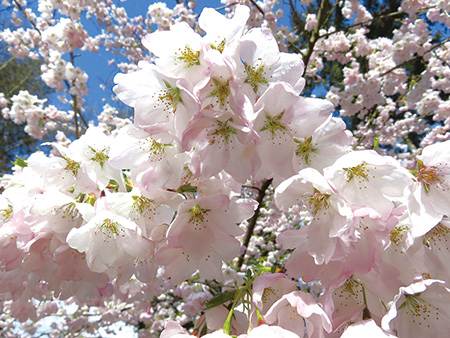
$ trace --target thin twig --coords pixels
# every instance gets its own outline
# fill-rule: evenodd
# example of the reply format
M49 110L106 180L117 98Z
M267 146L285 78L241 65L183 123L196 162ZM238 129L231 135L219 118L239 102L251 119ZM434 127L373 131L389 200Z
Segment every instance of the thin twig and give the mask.
M214 9L217 11L230 7L234 6L239 4L240 3L236 1L236 2L231 3L227 5L225 5Z
M30 20L30 19L23 8L22 7L17 1L18 0L14 0L14 3L17 7L27 19L33 27L39 34L40 35L42 35L40 30L39 30L34 22Z
M305 68L304 69L304 74L301 76L304 76L308 67L309 60L313 52L314 48L315 45L319 38L319 32L324 22L326 8L330 6L327 5L329 4L329 0L322 0L320 4L320 5L317 17L317 24L314 28L312 32L311 37L308 42L307 50L305 54L303 56L303 60Z
M258 10L263 16L264 18L265 14L265 13L254 0L250 0L250 1Z
M236 266L238 270L242 267L247 249L257 221L259 217L260 211L261 205L262 207L262 202L266 194L268 188L272 182L272 178L264 181L260 189L259 187L257 200L258 204L257 208L254 214L250 220L244 239L243 243L244 249L243 253L239 257Z

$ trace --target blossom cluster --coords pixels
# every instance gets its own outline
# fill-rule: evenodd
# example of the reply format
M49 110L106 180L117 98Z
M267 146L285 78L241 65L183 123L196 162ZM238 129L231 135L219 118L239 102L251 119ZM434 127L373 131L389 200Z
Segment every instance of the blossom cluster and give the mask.
M373 18L364 5L357 1L345 1L341 12L344 17L353 21L350 29L334 27L316 26L318 35L306 68L306 74L318 81L322 80L321 74L325 67L338 63L342 70L341 81L331 84L326 97L335 104L341 115L353 124L354 140L353 145L360 149L373 147L375 138L384 149L385 153L408 161L411 170L414 165L415 158L423 147L449 139L449 116L448 112L449 76L450 69L448 64L450 45L447 32L449 27L448 2L437 0L411 1L405 0L397 10L379 18L389 24L389 16L395 16L397 23L392 31L392 37L381 34L373 37L376 27L373 23ZM306 28L312 25L306 18ZM384 22L378 30L383 30Z
M371 150L351 150L353 137L342 120L332 116L333 105L329 100L300 96L305 86L303 57L280 51L279 42L268 27L252 27L253 12L246 6L237 6L233 15L224 16L212 9L204 9L198 20L201 35L186 22L165 21L167 7L157 4L148 12L164 28L143 37L142 44L153 56L143 57L134 71L116 75L114 91L118 99L134 109L134 121L118 119L113 108L105 106L97 126L90 125L84 134L72 142L60 135L60 142L52 142L52 156L37 151L25 161L16 162L14 173L3 177L0 201L0 292L7 311L20 322L58 312L58 304L51 302L36 312L34 300L58 299L105 309L114 304L115 310L102 312L103 322L117 320L134 321L142 336L160 333L162 338L177 337L353 337L369 333L382 337L447 336L450 331L447 280L448 238L450 231L450 141L429 145L417 157L416 167L410 172L398 160ZM64 54L81 46L89 39L80 26L63 20L65 31L47 29L45 46ZM72 63L60 59L59 86L69 74L73 98L83 96L82 73L75 71ZM22 92L30 109L10 109L16 119L28 119L41 113L40 126L48 114L39 99ZM350 17L356 12L359 23L369 16L355 1L346 1L343 11ZM77 330L89 324L86 318L66 323ZM62 6L60 2L43 2L41 9L50 16L52 6ZM176 15L189 17L189 10L178 5ZM197 317L191 331L181 326L192 322L187 316ZM177 321L157 322L155 318L162 315ZM65 114L53 112L58 118L69 119ZM249 258L268 258L263 262Z

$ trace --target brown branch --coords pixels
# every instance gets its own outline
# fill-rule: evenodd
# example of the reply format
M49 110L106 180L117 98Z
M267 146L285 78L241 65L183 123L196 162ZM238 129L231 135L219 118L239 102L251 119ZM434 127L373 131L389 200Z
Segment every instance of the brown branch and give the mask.
M329 7L329 0L322 0L319 9L318 13L317 18L318 23L317 24L314 28L312 32L311 37L308 42L307 50L305 54L303 55L304 69L303 76L305 75L308 65L309 61L314 49L314 47L319 38L319 32L321 28L325 21L326 12L326 8Z
M34 22L30 20L30 19L25 11L22 7L17 1L18 0L13 0L15 5L17 6L17 7L27 19L33 27L39 34L40 35L42 35L40 30L39 30Z
M264 18L265 14L264 12L254 0L250 0L250 1L258 10L263 16Z
M260 213L260 209L267 190L271 183L272 183L272 179L268 179L263 182L262 186L258 190L258 195L257 199L258 205L256 210L249 222L248 228L243 241L244 251L239 257L236 267L238 271L242 267L247 249L257 221L259 217Z

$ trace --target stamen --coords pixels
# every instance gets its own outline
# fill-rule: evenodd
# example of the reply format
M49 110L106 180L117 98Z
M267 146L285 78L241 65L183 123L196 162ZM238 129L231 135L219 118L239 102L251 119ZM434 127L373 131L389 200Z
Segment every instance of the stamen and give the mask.
M320 212L318 211L323 211L325 215L327 210L329 206L328 198L329 200L330 195L319 192L317 189L314 189L314 193L311 197L307 197L307 206L311 213L315 216Z
M153 200L143 196L131 196L134 200L132 207L135 211L142 215L145 212L149 210L154 210Z
M81 167L79 163L67 157L63 156L62 157L67 163L66 167L64 169L65 171L70 172L72 173L74 177L76 177L80 168ZM92 151L92 148L91 149Z
M264 72L264 66L262 63L259 67L255 66L252 66L245 64L245 71L247 74L247 79L246 77L245 83L246 83L250 84L253 88L253 89L256 94L258 90L258 86L261 84L268 84L268 80L263 76L267 73Z
M302 141L301 141L296 138L294 138L294 142L296 143L297 148L295 152L296 156L301 157L302 157L307 165L309 165L309 158L310 154L315 152L318 150L312 146L312 136L311 136Z
M165 86L166 84L166 89L162 89L157 95L158 95L158 101L166 108L163 110L167 110L170 113L174 113L176 112L178 103L183 101L180 95L180 88L176 87L172 87L168 82L164 80Z
M199 230L202 228L198 226L205 222L205 217L208 213L211 210L202 208L198 204L193 207L193 208L188 210L190 214L189 223L193 223L194 224L194 228L195 230Z
M368 165L364 160L362 163L356 166L349 168L344 168L342 169L346 172L345 174L347 182L351 182L354 178L360 184L364 184L364 182L368 182L370 177L375 178L375 175L369 175L370 171ZM366 186L360 186L359 189L366 188L368 187ZM376 167L373 168L376 169Z
M284 133L286 130L287 132L287 128L281 121L282 116L283 118L284 111L274 117L273 117L267 113L265 114L266 118L266 122L264 126L259 130L262 131L268 130L272 135L272 139L275 138L275 134L280 131Z
M120 235L124 238L124 231L123 229L118 222L113 222L111 219L107 218L101 224L97 226L95 233L97 235L98 231L102 231L103 235L106 236L105 241L106 242L107 242L112 238L117 236Z
M231 126L227 125L229 121L233 122L233 118L230 118L224 122L217 120L217 122L219 126L211 135L216 136L221 136L224 142L228 144L230 136L232 135L236 135L237 134L237 130Z
M220 107L222 107L227 103L227 99L230 93L229 82L229 81L224 82L220 82L220 81L214 78L213 77L213 81L216 87L211 93L210 96L212 97L216 97L219 101Z
M429 248L434 247L439 251L443 249L447 251L450 249L447 244L450 237L450 229L445 226L441 223L439 223L427 233L425 235L423 240L423 244Z
M223 53L224 48L225 48L226 41L225 37L217 46L213 44L210 44L210 46L212 49L216 49L217 50L221 53Z
M180 60L184 62L186 66L186 68L189 68L196 65L200 65L200 59L199 61L200 55L200 51L193 51L187 44L184 49L184 50L179 49L179 51L181 55L176 57L175 56L175 61Z
M3 224L7 222L12 219L13 212L13 208L11 205L7 205L9 206L5 209L0 209L0 222Z
M418 182L420 182L426 193L430 192L431 186L437 189L441 189L443 191L447 191L450 189L445 182L442 177L441 170L438 166L425 166L422 161L418 160L418 172L416 176ZM444 163L440 165L445 165Z
M102 168L103 168L104 163L108 161L109 157L106 152L109 150L106 148L105 148L100 151L94 149L93 147L89 146L90 149L93 153L93 157L90 159L93 161L99 163Z

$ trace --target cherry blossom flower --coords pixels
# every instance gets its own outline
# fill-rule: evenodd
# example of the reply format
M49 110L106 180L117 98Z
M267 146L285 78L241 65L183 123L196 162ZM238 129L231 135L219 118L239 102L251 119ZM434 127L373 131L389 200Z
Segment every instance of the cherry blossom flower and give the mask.
M177 189L181 183L183 169L185 165L186 156L178 151L177 146L176 139L172 136L165 133L159 134L150 134L131 125L121 129L117 137L111 142L108 157L108 162L110 166L118 169L130 169L130 178L138 187L150 197L161 187Z
M284 246L292 248L301 246L307 250L314 259L316 264L321 264L328 263L333 256L338 248L339 236L345 233L353 219L353 214L350 208L340 196L334 193L332 188L321 174L313 168L306 168L282 183L278 186L275 192L275 199L276 203L279 208L286 209L294 204L299 203L310 213L313 218L311 223L307 227L303 227L299 230L289 230L280 235L277 240ZM305 236L310 239L304 243L300 242L295 243L292 239L296 237L300 238Z
M193 149L190 153L191 160L190 165L191 170L196 177L210 178L224 170L234 177L233 178L242 183L245 183L247 179L255 173L260 162L255 152L254 135L249 127L249 123L240 117L229 114L224 114L216 118L208 117L209 112L202 112L206 115L192 121L191 125L186 130L183 137L183 144L185 149Z
M331 166L324 169L324 175L330 183L341 195L347 202L356 205L365 205L375 210L381 215L382 219L387 219L392 212L395 206L393 200L401 200L404 196L406 187L412 184L412 175L405 169L400 166L393 158L379 155L373 151L367 150L365 151L356 151L348 153L342 156Z
M198 19L199 27L207 34L202 38L210 45L211 50L215 50L224 55L228 55L232 58L236 58L237 47L236 45L243 34L245 29L245 25L249 17L250 13L249 7L241 5L237 5L234 10L234 14L232 18L228 18L211 8L204 8Z
M116 85L113 89L119 99L128 105L135 108L135 125L140 128L150 133L155 133L168 132L181 139L181 133L186 127L192 117L196 114L199 109L197 100L185 87L184 80L171 76L164 75L163 71L153 65L146 62L140 62L138 71L126 74L117 74L114 79Z
M240 41L240 56L243 62L244 82L243 86L246 88L247 95L251 97L256 95L256 98L262 95L267 88L273 83L280 81L286 82L292 86L296 93L300 93L303 89L305 81L302 77L304 65L299 55L280 52L275 39L269 29L254 28L244 35Z
M167 232L167 247L160 248L156 254L155 259L166 267L166 275L172 277L173 284L179 283L182 278L188 278L198 267L204 279L223 279L220 270L221 266L220 261L226 261L232 259L239 251L240 245L236 237L242 234L242 230L236 224L252 215L255 205L251 203L246 204L242 203L238 204L235 200L230 200L226 195L219 194L210 196L204 196L191 200L187 200L180 204L175 218Z
M424 148L423 152L418 158L418 170L415 178L417 182L412 192L414 199L410 200L409 210L413 224L413 236L420 236L428 231L439 222L442 216L450 214L449 194L450 190L450 153L448 150L450 145L450 141L438 143Z
M264 275L258 276L255 280L253 287L253 300L255 304L259 309L263 316L275 302L283 296L283 295L296 290L299 284L291 280L284 274L280 273L274 273L276 274Z
M209 73L209 65L204 59L204 50L205 46L200 35L194 32L185 21L172 25L169 31L159 31L146 35L141 43L152 53L157 57L155 64L162 70L168 74L176 77L180 76L188 80L187 85L187 89L192 89L207 77Z
M443 281L429 279L417 282L405 287L401 287L399 292L395 297L388 312L382 319L382 328L389 332L395 332L398 337L427 336L446 337L450 331L449 321L448 304L450 292Z
M329 112L332 104L325 100L313 99L306 99L298 96L291 87L284 83L280 82L269 87L256 103L253 123L253 127L259 136L257 150L263 164L256 176L267 178L273 177L278 178L287 178L295 174L292 164L292 159L294 156L296 147L294 137L309 137L315 129L325 121L329 116ZM277 165L284 162L283 166Z
M68 165L73 165L77 167L76 163L79 163L80 168L86 173L91 180L97 184L100 190L106 189L111 179L115 180L123 189L124 186L122 173L118 170L114 169L109 163L109 154L112 138L99 128L93 127L88 129L84 135L70 144L69 149L73 156L71 160L75 162L68 162Z
M295 333L299 336L304 336L305 332L308 337L325 337L326 333L331 331L331 322L327 315L310 294L299 291L295 291L285 295L276 302L274 303L265 316L266 321L270 324L276 323L281 327Z
M81 252L86 254L86 260L90 269L95 272L104 272L109 269L119 267L124 264L137 258L145 258L152 254L154 245L148 240L141 236L141 229L133 222L125 218L106 210L97 210L97 212L91 216L87 216L87 223L78 228L74 228L67 234L67 243L73 248Z

